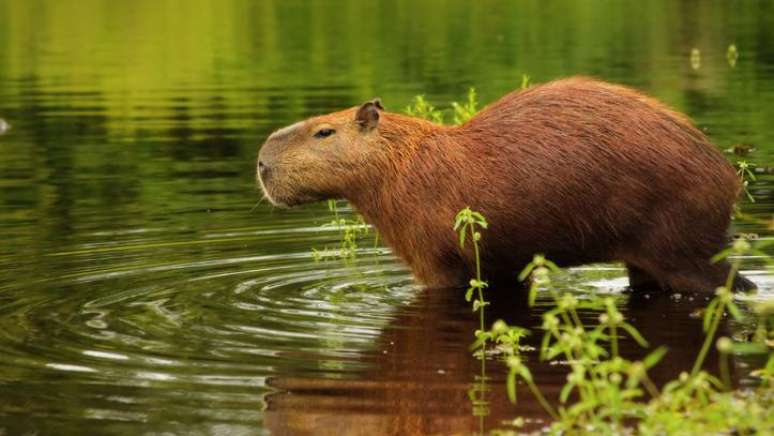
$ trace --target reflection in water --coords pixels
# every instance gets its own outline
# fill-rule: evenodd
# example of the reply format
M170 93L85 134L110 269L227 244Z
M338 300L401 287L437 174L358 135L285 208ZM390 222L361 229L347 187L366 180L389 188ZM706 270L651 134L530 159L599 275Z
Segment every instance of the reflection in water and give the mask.
M758 202L741 204L744 212L760 220L770 219L773 210L774 76L773 14L762 13L761 4L659 0L651 2L472 2L460 0L306 2L298 0L200 0L191 8L160 0L106 1L5 0L0 2L0 225L0 435L93 433L95 428L106 434L256 434L267 426L279 432L413 432L468 433L480 428L468 395L481 369L467 350L477 321L458 291L419 291L388 251L368 239L361 241L356 262L315 262L310 249L334 245L339 236L323 204L282 212L262 202L250 213L259 196L254 183L256 148L271 130L306 116L338 110L380 95L389 110L400 110L417 93L444 107L474 85L484 103L518 87L524 72L535 82L581 73L638 87L691 115L722 150L743 142L755 148L744 158L756 164L758 180L749 187ZM652 343L670 345L670 357L652 374L661 381L673 376L693 358L700 334L696 320L689 316L701 299L622 296L622 305ZM487 362L488 430L519 414L541 419L543 413L524 390L517 408L505 401L503 364ZM618 295L625 284L622 270L605 265L569 271L559 281L569 289L598 289ZM538 327L541 309L527 311L515 293L501 292L488 317L531 328ZM539 363L531 356L535 376L549 398L556 398L563 368ZM774 278L750 258L744 266L766 294L774 290ZM733 231L769 236L766 224L739 220ZM701 51L701 68L691 69L688 55L694 46ZM725 57L730 43L739 51L733 69ZM632 343L625 343L627 353L643 353ZM746 327L730 324L735 334Z
M410 306L403 308L384 330L377 342L378 353L365 358L367 370L344 378L310 378L270 377L266 384L278 391L267 395L265 423L274 434L471 434L479 431L479 423L468 391L478 385L479 361L463 346L472 342L477 320L457 289L423 290ZM622 311L651 343L665 345L670 352L650 373L651 378L660 385L675 378L694 361L705 336L696 313L707 304L705 297L697 295L668 295L661 293L621 294ZM488 359L486 368L484 429L488 431L498 428L508 428L508 422L518 415L527 418L528 428L536 429L544 425L550 418L523 385L516 407L508 402L505 388L506 366L495 359ZM523 292L496 288L488 293L493 302L487 315L490 320L503 319L510 325L537 326L545 306L529 311ZM539 386L550 401L557 402L559 391L566 381L566 367L539 361L537 355L543 333L535 327L524 344L533 347L525 356ZM641 359L649 352L627 337L621 341L621 356L630 359ZM713 370L717 368L717 356L711 353L704 367ZM599 313L581 312L584 321L594 324Z

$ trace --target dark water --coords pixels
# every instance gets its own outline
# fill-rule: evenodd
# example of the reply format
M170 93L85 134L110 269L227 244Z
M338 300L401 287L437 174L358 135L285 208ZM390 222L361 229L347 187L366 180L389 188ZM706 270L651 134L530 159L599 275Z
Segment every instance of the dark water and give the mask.
M356 261L313 261L312 249L335 245L340 232L326 225L332 215L323 204L283 212L258 201L253 172L257 147L271 130L304 117L353 105L378 95L389 109L399 110L420 92L442 108L474 86L485 103L519 86L524 73L535 83L580 73L636 86L690 115L723 150L741 142L755 147L746 159L757 164L758 180L750 187L758 202L741 204L749 219L737 222L733 231L771 237L766 222L774 212L774 3L765 1L698 2L449 1L81 1L6 0L0 3L0 120L0 256L0 435L33 434L307 434L465 434L498 427L520 414L540 420L543 414L525 391L517 407L506 402L502 364L488 363L489 416L475 417L468 396L480 367L467 350L477 321L459 292L419 290L405 269L369 236L361 240ZM691 314L706 303L701 297L631 296L622 292L627 282L619 265L600 265L568 271L556 279L563 288L612 293L650 342L669 346L669 358L653 372L662 382L688 367L702 339L700 325ZM489 317L537 328L541 310L528 311L513 291L500 290ZM532 356L534 377L552 399L565 378L562 367L539 364ZM746 259L745 271L770 297L774 282L758 258ZM730 43L740 54L733 67L726 58ZM747 362L736 359L737 372L743 383ZM700 65L690 65L691 49L700 49ZM727 333L741 335L745 326L726 325ZM623 349L633 357L642 352L626 341Z

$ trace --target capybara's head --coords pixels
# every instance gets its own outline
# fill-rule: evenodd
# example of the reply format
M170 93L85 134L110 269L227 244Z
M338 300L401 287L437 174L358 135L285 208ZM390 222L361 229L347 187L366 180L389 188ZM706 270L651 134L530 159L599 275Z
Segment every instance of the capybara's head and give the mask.
M280 129L271 134L260 149L257 166L257 178L266 196L272 204L285 207L326 199L343 197L345 192L357 184L357 176L367 164L373 154L378 152L382 142L377 131L382 105L377 98L358 107L326 115L311 118Z

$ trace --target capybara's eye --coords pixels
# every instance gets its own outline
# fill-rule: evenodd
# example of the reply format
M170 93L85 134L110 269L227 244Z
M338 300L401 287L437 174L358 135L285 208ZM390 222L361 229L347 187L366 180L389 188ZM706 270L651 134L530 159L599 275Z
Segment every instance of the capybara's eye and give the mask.
M323 128L316 132L314 135L315 138L322 138L327 137L335 133L334 129L327 128Z

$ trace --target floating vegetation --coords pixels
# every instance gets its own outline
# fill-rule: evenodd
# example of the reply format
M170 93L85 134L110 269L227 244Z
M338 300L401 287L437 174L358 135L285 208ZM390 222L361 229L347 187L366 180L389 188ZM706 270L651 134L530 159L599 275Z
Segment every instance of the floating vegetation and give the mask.
M692 69L697 70L701 67L701 53L699 49L694 47L691 51L690 56L690 64Z
M727 50L726 56L728 63L731 68L735 68L739 55L737 48L735 44L730 44Z

